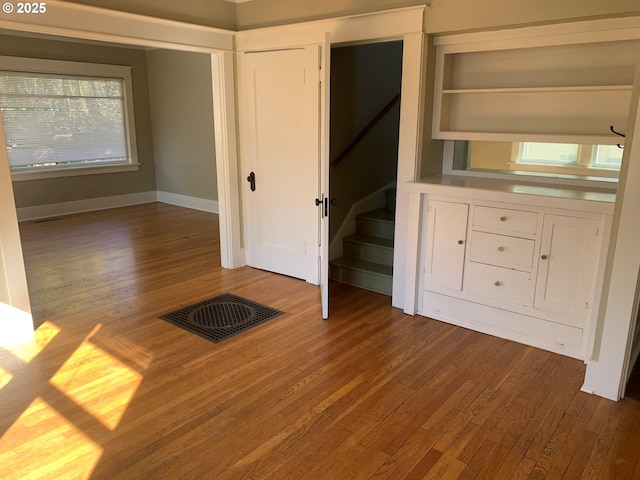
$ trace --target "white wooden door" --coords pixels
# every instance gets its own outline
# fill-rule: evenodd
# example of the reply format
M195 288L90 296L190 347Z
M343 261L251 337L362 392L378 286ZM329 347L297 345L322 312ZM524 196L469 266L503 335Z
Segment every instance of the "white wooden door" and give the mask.
M242 194L247 264L254 267L302 279L317 285L319 281L318 242L319 236L318 206L314 203L319 193L320 152L319 45L264 52L242 52L238 56L240 124L240 145L242 169Z
M321 293L322 315L323 319L327 319L329 315L329 235L330 195L329 191L330 139L330 74L331 48L330 37L327 32L322 47L321 94L321 151L320 174L320 209L320 249L319 262Z
M428 207L425 271L424 286L437 286L460 291L462 286L468 213L469 204L437 201L430 201Z
M556 215L545 215L543 225L534 307L543 310L579 318L585 318L594 286L603 228L597 220Z

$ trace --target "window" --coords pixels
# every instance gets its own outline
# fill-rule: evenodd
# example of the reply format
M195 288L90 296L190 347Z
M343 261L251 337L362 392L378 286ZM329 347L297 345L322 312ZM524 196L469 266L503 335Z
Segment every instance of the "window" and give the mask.
M591 180L616 181L621 167L623 150L616 145L593 145L534 142L464 141L454 141L450 170L461 170L485 172L508 173L523 175L548 176L567 178L587 178Z
M137 170L130 71L129 67L3 57L0 60L0 107L10 168L14 180L133 170Z
M552 173L561 173L583 175L617 176L617 172L620 168L622 160L622 149L614 145L588 145L553 143L522 142L513 144L513 150L511 170L546 171Z
M536 165L577 165L581 146L574 144L537 143L527 142L522 142L514 145L518 152L515 159L516 163Z

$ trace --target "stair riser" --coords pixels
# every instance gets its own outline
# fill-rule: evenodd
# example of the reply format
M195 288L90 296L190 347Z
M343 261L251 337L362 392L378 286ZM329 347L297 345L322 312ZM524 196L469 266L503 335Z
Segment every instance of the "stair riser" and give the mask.
M358 235L377 237L387 239L394 239L394 230L395 226L394 223L373 220L361 218L356 218L356 231Z
M395 211L396 203L396 190L394 189L392 190L387 190L385 193L385 208L391 211Z
M392 295L392 278L363 271L337 266L331 266L330 271L330 279L358 287L387 295Z
M388 266L393 266L393 249L372 245L349 242L344 242L343 251L344 256L349 258L376 263Z

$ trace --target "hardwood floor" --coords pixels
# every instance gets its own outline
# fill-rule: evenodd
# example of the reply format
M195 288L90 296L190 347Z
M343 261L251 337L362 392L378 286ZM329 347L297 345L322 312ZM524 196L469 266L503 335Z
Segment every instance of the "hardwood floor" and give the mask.
M157 203L20 225L34 314L40 326L34 344L0 350L0 478L162 479L640 479L640 402L628 399L617 403L579 392L585 368L582 362L417 316L413 318L390 306L389 297L340 285L332 285L331 319L321 320L318 288L298 280L248 268L230 271L220 268L217 216ZM159 319L159 315L227 291L285 311L283 315L216 345Z

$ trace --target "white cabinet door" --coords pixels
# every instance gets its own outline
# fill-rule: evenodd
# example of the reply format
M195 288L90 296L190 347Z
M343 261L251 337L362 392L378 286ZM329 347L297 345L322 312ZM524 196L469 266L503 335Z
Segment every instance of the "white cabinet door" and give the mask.
M594 219L579 218L555 215L544 215L534 307L541 310L584 319L592 297L599 258L599 251L602 235L601 223Z
M437 201L430 201L428 207L425 270L424 285L427 290L431 286L439 286L461 292L464 261L468 213L469 208L468 204Z

